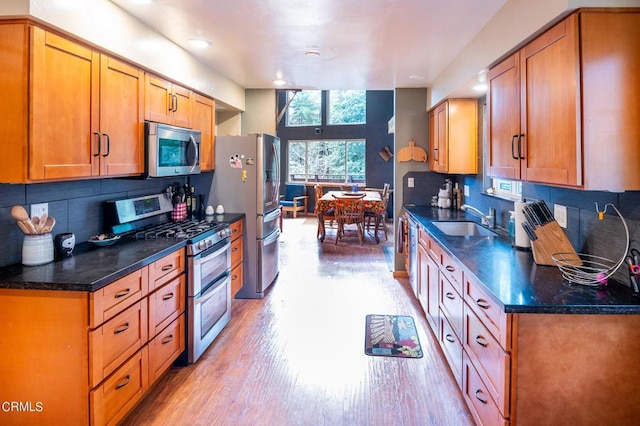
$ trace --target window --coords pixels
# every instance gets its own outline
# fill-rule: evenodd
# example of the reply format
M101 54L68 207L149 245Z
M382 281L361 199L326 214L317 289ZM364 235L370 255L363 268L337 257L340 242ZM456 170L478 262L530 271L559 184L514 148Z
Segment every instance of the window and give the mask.
M288 92L288 100L294 97L287 110L287 126L291 127L306 126L318 126L322 124L322 114L321 116L322 106L321 91L315 89L314 91Z
M288 141L288 169L290 181L348 183L365 183L365 160L366 140L359 139L357 140L308 140Z
M332 125L366 124L366 90L335 90L329 92L328 113L328 117L327 124Z
M493 195L497 197L504 198L512 200L518 200L521 198L522 188L522 183L519 181L514 181L503 179L494 178L490 178L491 185L486 191L489 195Z

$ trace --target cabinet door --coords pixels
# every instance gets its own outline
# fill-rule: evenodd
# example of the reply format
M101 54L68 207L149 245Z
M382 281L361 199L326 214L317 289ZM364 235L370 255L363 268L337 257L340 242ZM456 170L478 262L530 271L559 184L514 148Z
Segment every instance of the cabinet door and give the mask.
M492 69L488 73L489 88L487 96L488 105L487 114L489 147L488 152L488 174L495 177L511 179L520 179L520 161L519 148L522 142L520 127L520 70L519 53L517 52Z
M90 177L99 175L98 142L93 133L98 129L99 93L99 53L37 27L32 27L30 98L31 102L29 178L33 180L74 178Z
M521 165L521 177L528 181L565 185L582 185L580 115L580 77L578 31L578 15L572 15L530 43L521 50L520 65L522 87L521 132L524 136L522 149L524 153Z
M192 128L193 93L187 89L174 84L172 87L173 104L172 105L173 111L172 124L183 127Z
M126 64L103 54L101 60L100 123L101 140L100 159L101 166L100 170L102 175L136 175L144 172L144 87L143 72L136 67Z
M434 123L435 126L434 133L435 138L433 150L434 162L434 171L441 172L447 172L448 168L448 160L447 162L448 152L448 103L446 101L435 109Z
M437 334L439 324L438 299L438 265L432 260L424 246L419 244L418 247L418 299L426 315L428 321L434 332Z
M145 73L145 107L144 112L145 120L153 121L162 123L171 124L171 110L172 106L171 83L148 73Z
M215 103L213 99L196 94L194 98L193 125L193 129L201 131L200 164L201 171L210 171L214 169L215 161Z
M435 109L429 112L429 148L428 157L429 169L434 172L436 168L435 153L437 148L436 143L436 136Z

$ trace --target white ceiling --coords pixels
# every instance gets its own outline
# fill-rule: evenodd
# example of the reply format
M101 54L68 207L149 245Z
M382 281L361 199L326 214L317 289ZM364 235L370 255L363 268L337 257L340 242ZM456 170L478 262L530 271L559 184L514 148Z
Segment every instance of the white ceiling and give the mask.
M280 77L286 81L285 88L317 89L353 89L386 90L397 88L428 87L508 0L221 0L155 0L145 5L136 4L140 0L110 0L198 58L210 67L246 88L274 88L273 80ZM186 43L189 38L201 38L211 42L211 47L198 50ZM304 53L313 49L319 50L320 56L309 56ZM469 78L481 70L469 70Z

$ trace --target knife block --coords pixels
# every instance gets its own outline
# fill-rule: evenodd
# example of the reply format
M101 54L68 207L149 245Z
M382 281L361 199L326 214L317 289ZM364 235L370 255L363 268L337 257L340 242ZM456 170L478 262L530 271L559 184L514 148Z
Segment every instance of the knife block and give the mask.
M552 258L552 254L561 252L566 253L571 253L575 254L576 264L581 266L582 262L564 233L558 223L555 220L533 230L537 239L531 242L532 253L535 263L539 265L546 265L557 266Z

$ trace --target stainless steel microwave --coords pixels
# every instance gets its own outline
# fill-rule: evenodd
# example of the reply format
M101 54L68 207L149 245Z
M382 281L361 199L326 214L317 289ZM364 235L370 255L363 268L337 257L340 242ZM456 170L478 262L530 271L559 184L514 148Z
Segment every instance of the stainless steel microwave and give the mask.
M200 154L201 132L197 130L188 129L150 121L145 121L145 139L146 177L161 177L200 174Z

